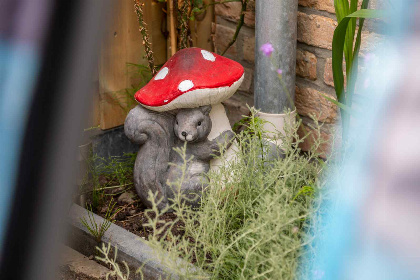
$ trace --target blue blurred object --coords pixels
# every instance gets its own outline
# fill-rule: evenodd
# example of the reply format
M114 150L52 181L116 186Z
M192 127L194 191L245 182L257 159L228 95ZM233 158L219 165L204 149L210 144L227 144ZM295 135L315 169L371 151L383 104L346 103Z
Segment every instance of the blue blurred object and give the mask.
M22 141L28 112L28 108L32 98L32 92L38 68L38 57L35 51L29 46L14 46L8 43L8 47L4 42L0 46L0 53L2 69L0 73L1 78L0 89L0 159L0 183L0 251L7 220L10 214L11 203L16 177L16 172L20 155L20 148Z
M1 157L0 188L0 279L40 279L44 280L56 279L60 247L66 232L66 214L71 203L78 148L82 135L83 126L88 114L92 84L91 76L97 64L100 42L112 5L111 0L91 1L80 0L66 1L40 0L0 0L0 153Z
M315 260L309 266L310 275L307 279L320 279L333 280L340 279L375 280L403 280L420 279L420 219L420 154L418 145L420 141L420 128L418 124L420 108L420 81L417 74L420 61L420 37L418 33L420 25L418 21L420 9L418 1L392 1L391 17L389 21L386 40L369 59L367 74L359 77L363 85L358 87L363 105L356 109L349 134L348 150L344 152L344 161L329 176L329 185L326 191L332 197L323 207L319 235L315 245Z
M1 2L0 23L0 159L0 253L2 248L4 234L10 213L11 205L17 173L17 169L20 156L21 145L23 137L37 76L39 70L40 50L45 33L51 7L50 0L13 0Z

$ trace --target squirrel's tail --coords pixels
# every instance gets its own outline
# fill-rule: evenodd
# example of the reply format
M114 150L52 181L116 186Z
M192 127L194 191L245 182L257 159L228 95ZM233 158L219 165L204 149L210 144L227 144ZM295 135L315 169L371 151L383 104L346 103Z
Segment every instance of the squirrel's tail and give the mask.
M157 206L161 209L167 205L164 185L171 151L174 144L174 135L172 132L174 116L167 113L156 113L138 105L130 111L126 119L124 128L126 136L134 143L140 144L140 148L136 160L134 170L134 183L138 194L143 203L148 207L152 206L149 200L149 190L158 197L155 197L162 202Z

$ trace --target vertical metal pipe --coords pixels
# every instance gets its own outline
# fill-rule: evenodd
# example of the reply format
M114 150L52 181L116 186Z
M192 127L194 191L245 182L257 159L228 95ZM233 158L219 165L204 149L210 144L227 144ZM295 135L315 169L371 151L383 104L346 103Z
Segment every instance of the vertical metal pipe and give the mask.
M283 113L284 109L289 108L293 110L289 97L294 101L295 83L296 53L297 29L297 16L298 0L261 0L256 2L256 38L255 67L256 71L255 78L255 86L254 93L255 107L265 113L276 114ZM271 43L275 49L270 58L265 56L260 50L261 46L266 43ZM281 68L283 85L280 81L276 70Z

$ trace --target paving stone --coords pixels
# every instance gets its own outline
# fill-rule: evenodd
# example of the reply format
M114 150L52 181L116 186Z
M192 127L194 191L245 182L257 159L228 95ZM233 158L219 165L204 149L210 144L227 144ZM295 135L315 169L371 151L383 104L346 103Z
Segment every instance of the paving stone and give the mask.
M106 275L110 272L110 270L76 251L69 247L63 245L61 252L60 266L60 270L65 271L65 275L72 275L72 277L76 277L82 279L86 279L99 280L106 279Z

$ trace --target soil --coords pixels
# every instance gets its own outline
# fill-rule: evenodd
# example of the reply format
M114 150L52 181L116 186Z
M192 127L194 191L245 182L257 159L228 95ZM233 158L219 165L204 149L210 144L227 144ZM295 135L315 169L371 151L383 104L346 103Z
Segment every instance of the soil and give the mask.
M112 217L114 223L121 227L146 240L148 240L153 231L151 227L146 226L148 219L147 214L152 217L156 214L149 211L146 214L146 208L140 201L140 199L136 193L133 184L125 188L121 188L105 189L104 191L102 204L103 205L92 211L104 219L111 201L115 202L114 213ZM173 235L184 235L183 226L182 222L178 221L171 230ZM173 213L165 213L160 218L166 222L174 222L178 217ZM102 185L118 185L118 182L113 182L101 175L100 180ZM131 202L124 199L117 200L118 198L125 193L131 194ZM165 225L162 224L157 226L160 228Z
M92 209L94 213L104 218L105 218L110 203L116 203L114 207L112 217L113 223L146 240L153 235L153 229L147 225L149 221L148 215L152 218L154 218L155 213L147 209L145 205L142 204L136 192L133 184L129 184L124 188L108 188L104 190L101 206L96 209ZM177 216L173 213L165 213L160 216L160 220L164 220L166 223L157 224L157 228L159 229L172 222L177 222L172 226L171 231L172 235L181 237L185 236L184 225L181 221L177 221ZM109 179L104 175L100 175L99 181L102 186L119 186L118 182ZM192 265L197 262L194 253L191 260ZM123 195L126 198L129 192L131 199L118 199ZM196 241L191 237L186 237L193 245ZM167 231L163 231L158 238L161 238ZM208 254L208 262L211 262L211 258ZM88 204L92 202L88 197Z

